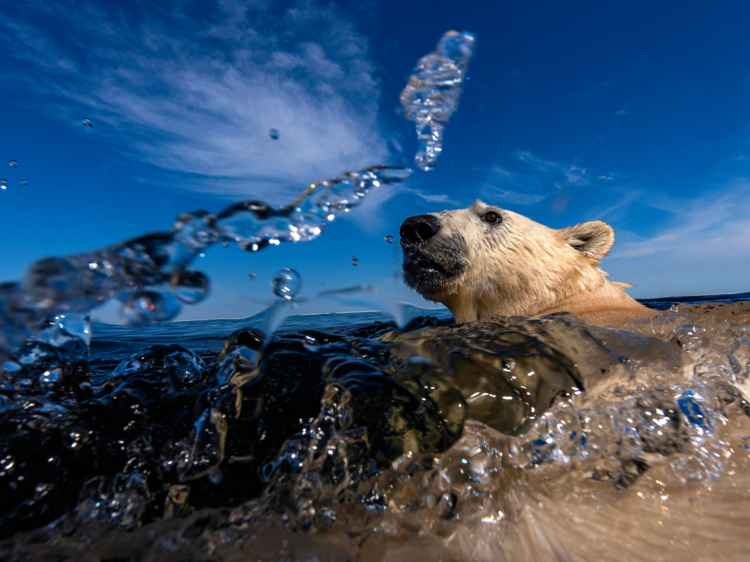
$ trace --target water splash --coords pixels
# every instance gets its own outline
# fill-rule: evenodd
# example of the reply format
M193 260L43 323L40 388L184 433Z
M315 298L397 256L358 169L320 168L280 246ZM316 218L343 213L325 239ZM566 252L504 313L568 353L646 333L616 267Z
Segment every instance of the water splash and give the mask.
M318 298L330 299L346 306L377 310L392 318L397 327L403 328L416 318L422 316L429 316L435 309L421 308L406 302L393 300L390 296L394 289L383 282L374 284L364 284L341 288L321 291L316 294Z
M523 560L676 559L714 559L719 545L739 545L722 559L745 560L747 498L738 492L750 488L750 408L736 385L747 383L750 349L747 339L750 306L713 306L641 327L643 334L588 325L568 314L505 318L459 326L427 317L401 333L385 322L328 329L314 323L270 337L274 322L294 301L282 299L225 339L222 351L201 356L178 345L155 345L101 371L108 379L93 388L88 366L67 363L64 349L29 341L12 372L2 374L0 422L8 436L0 449L0 534L14 535L0 546L8 559L70 558L72 549L78 557L187 560L267 559L275 535L286 559L314 559L322 551L346 547L346 559L364 558L374 551L410 556L405 546L419 537L418 552L432 559ZM338 290L338 295L372 292L370 285ZM631 536L648 538L648 552L630 541ZM623 538L611 529L628 531Z
M416 123L416 129L420 148L415 156L415 164L425 171L434 170L435 163L442 149L443 131L458 105L467 68L474 51L475 37L472 33L452 30L445 33L439 42L435 51L420 59L410 77L406 87L402 92L400 99L405 111L405 117Z
M122 316L126 323L135 326L172 319L180 312L180 302L190 304L200 302L209 292L209 280L202 273L188 269L190 264L209 247L225 239L237 243L243 250L256 252L270 245L316 239L339 212L347 212L358 206L373 188L403 182L412 172L406 168L377 166L311 184L291 205L276 209L260 201L246 201L232 205L216 215L203 211L181 214L170 231L148 234L96 251L63 257L46 258L33 263L22 281L0 285L0 361L5 361L11 353L50 319L61 314L86 313L113 298L123 303Z

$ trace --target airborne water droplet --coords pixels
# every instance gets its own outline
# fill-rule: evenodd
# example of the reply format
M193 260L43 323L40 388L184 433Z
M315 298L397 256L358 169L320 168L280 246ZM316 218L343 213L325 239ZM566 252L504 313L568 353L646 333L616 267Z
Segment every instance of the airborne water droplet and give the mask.
M228 247L231 245L231 241L227 238L222 238L221 243L224 248Z
M28 181L24 179L20 181L22 186L26 186L28 183Z
M0 179L0 189L1 187L4 191L7 188L8 184L8 180L4 179Z
M9 165L14 168L17 167L17 161L16 161L12 159L10 160L9 161Z
M351 262L353 266L358 266L359 264L359 259L354 256L352 256L352 258Z
M274 293L278 296L287 299L291 299L295 297L301 288L301 276L295 270L288 268L284 268L275 275L271 283Z
M253 274L248 274L249 279L251 280L255 280L256 278L256 274L252 273Z
M393 236L387 235L389 236L385 236L384 240L390 244L392 244L394 239Z
M82 124L87 127L93 127L93 123L90 119L86 118L82 120Z
M280 137L280 134L278 130L274 128L271 128L269 131L269 137L270 135L271 139L276 140Z
M126 324L132 327L141 327L146 326L155 321L167 321L171 319L179 313L180 307L175 297L168 293L149 290L143 290L136 293L126 302L121 310L120 315Z

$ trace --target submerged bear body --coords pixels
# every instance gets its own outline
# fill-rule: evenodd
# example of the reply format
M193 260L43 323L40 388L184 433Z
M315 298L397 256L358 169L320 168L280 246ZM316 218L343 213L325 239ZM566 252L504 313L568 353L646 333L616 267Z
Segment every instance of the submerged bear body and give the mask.
M614 244L614 230L602 221L593 221L558 230L547 227L511 211L477 201L466 209L410 217L403 223L400 234L404 258L405 283L427 299L447 305L458 323L487 319L493 315L521 315L569 312L588 322L607 325L617 325L648 320L657 314L636 301L623 291L631 285L609 281L598 265Z

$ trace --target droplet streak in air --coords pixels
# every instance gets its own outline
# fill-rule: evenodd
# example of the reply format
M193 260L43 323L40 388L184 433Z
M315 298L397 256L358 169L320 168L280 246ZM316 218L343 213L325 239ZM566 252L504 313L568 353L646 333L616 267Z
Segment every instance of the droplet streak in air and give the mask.
M18 167L16 166L18 165L16 160L11 159L10 161L9 159L9 166L14 168Z
M22 186L26 186L28 183L28 181L24 179L20 181Z
M8 184L8 180L4 179L0 179L0 188L4 190L7 188Z
M248 201L232 205L217 215L202 211L181 214L170 232L151 233L98 250L64 257L45 258L32 264L21 282L0 284L0 364L29 337L36 334L45 321L61 313L85 313L115 298L126 304L120 312L125 322L133 326L141 326L153 321L168 321L179 312L180 302L195 301L202 296L202 284L172 284L176 274L181 282L190 264L209 247L226 239L236 242L245 250L257 251L269 246L318 238L335 214L349 211L360 204L372 188L404 182L412 172L405 168L376 166L312 184L291 204L277 210L260 201ZM299 290L298 286L281 292L285 298ZM4 190L9 183L5 179L0 184Z
M298 293L301 288L302 283L301 276L294 270L290 268L285 268L276 273L271 283L274 294L288 300L293 299Z
M353 266L358 266L360 262L359 263L359 259L354 256L352 256L351 262Z
M82 121L82 124L85 126L90 128L93 127L93 123L90 119L86 118L85 117Z
M469 61L474 51L475 37L472 33L452 30L445 33L439 42L436 51L427 55L419 60L400 98L407 119L415 122L420 148L415 156L415 164L425 171L433 170L437 158L442 149L443 130L458 105Z
M385 236L384 239L387 243L392 244L394 240L393 236L389 235L387 236Z

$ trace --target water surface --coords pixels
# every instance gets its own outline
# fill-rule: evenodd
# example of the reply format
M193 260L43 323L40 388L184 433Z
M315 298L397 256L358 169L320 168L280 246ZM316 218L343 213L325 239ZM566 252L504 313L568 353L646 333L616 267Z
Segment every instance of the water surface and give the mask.
M673 306L654 322L618 330L589 325L568 314L504 318L455 327L447 310L431 311L400 330L377 312L291 316L270 339L253 319L161 323L139 331L119 326L96 326L89 354L75 344L56 348L31 341L17 357L21 370L4 373L0 393L2 511L0 558L11 560L405 560L410 558L444 560L741 560L747 558L750 487L750 407L745 399L750 358L750 306L727 294L721 304L677 304L662 298L659 307Z

